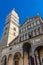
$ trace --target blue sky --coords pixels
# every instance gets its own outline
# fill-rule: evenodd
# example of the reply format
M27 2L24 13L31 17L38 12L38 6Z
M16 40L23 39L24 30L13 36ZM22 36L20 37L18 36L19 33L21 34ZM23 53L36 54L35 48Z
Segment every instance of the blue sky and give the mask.
M15 8L15 10L18 14L20 19L19 20L20 24L22 24L25 20L28 16L29 17L36 16L38 12L39 14L43 19L43 0L0 0L0 39L1 39L4 25L6 17L10 11L14 8Z

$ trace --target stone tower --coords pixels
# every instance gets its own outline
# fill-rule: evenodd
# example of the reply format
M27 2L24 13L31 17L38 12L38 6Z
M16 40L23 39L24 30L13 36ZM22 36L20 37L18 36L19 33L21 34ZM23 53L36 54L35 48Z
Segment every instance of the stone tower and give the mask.
M2 38L2 44L3 46L7 45L8 46L11 41L16 38L19 34L19 19L18 14L14 11L16 10L12 10L8 15L6 18L6 20L3 33Z

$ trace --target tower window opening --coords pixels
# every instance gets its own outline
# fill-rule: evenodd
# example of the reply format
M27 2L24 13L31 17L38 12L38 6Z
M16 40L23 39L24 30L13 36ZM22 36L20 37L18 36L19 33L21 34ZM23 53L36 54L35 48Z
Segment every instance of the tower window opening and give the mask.
M7 30L7 27L4 29Z
M16 31L16 28L13 29Z
M3 34L6 35L6 32Z
M14 35L15 37L15 32Z

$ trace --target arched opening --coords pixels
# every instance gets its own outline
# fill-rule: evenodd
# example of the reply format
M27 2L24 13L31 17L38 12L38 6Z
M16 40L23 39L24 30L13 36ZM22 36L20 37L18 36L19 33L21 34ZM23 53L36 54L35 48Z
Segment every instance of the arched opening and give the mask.
M1 65L6 65L7 58L8 57L4 56L1 61Z
M43 65L43 46L40 46L36 48L35 51L35 55L36 65Z
M11 53L8 58L8 65L12 65L13 63L13 59Z
M23 65L30 65L30 58L29 53L31 48L31 44L27 42L23 44Z
M22 65L22 61L21 58L22 60L21 55L18 51L16 54L15 52L14 59L14 65Z

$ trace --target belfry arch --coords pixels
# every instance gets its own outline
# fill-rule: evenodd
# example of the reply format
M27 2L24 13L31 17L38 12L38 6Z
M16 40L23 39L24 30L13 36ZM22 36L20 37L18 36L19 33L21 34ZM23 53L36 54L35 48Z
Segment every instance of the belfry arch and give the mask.
M7 55L3 56L1 61L1 65L6 65L7 61L7 56L5 56Z

